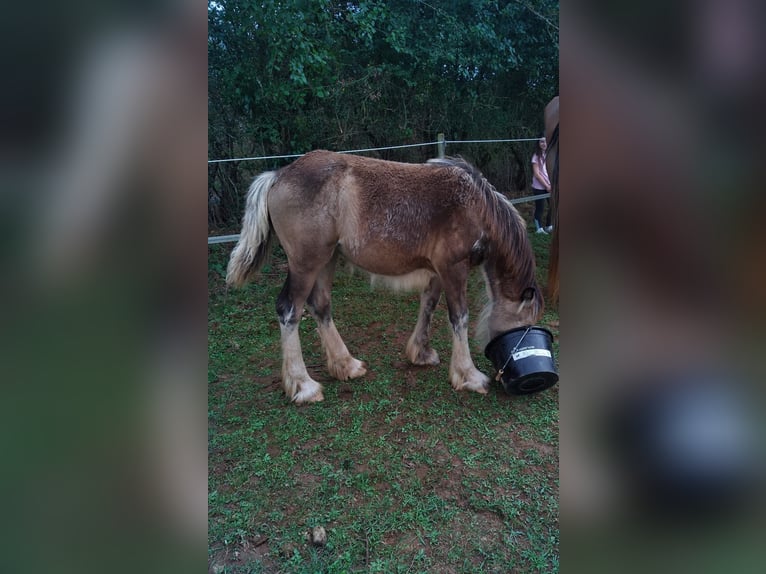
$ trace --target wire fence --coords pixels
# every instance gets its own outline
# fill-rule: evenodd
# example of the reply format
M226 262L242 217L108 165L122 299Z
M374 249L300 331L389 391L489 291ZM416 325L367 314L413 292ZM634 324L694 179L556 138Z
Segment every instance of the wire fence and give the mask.
M358 153L429 146L437 145L437 154L442 158L447 144L505 143L528 142L536 142L539 138L490 139L486 140L445 140L442 133L436 141L412 144L338 151L337 153ZM237 158L208 160L208 164L217 163L297 158L306 154L294 154ZM239 234L234 235L208 236L208 245L235 242L239 240ZM550 198L550 193L541 194L511 199L510 203L515 204L542 199Z
M447 144L501 143L528 142L536 141L540 138L493 139L485 140L447 140L440 138L434 141L412 144L408 144L371 148L338 151L337 153L358 153L419 147L432 146L443 146ZM231 162L251 161L277 159L287 159L300 157L306 154L304 153L282 155L262 156L222 159L208 160L208 164Z

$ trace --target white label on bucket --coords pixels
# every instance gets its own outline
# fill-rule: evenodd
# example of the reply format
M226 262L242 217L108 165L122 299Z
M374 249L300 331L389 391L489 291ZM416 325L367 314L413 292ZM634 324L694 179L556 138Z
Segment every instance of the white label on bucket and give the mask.
M513 360L516 361L532 356L541 356L551 358L552 356L550 351L545 349L539 349L533 348L531 349L524 350L514 353L512 356Z

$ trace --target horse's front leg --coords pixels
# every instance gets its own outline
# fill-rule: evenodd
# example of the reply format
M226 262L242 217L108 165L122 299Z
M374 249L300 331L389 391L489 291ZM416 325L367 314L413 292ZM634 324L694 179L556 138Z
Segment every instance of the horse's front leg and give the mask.
M449 369L450 383L455 390L469 390L484 394L488 392L490 379L476 368L471 357L468 340L468 312L466 292L467 280L467 271L463 273L458 273L449 279L444 278L444 285L453 337L453 344L451 361Z

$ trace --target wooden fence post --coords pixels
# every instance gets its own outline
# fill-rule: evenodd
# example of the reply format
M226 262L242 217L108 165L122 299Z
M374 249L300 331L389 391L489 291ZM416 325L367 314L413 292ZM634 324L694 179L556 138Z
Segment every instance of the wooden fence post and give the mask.
M437 133L437 154L438 158L445 158L445 139L443 133Z

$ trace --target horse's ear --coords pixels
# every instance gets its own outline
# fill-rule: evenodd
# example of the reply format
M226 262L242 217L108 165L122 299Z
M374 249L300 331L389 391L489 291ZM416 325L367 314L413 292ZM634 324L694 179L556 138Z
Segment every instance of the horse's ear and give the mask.
M535 289L531 287L527 287L522 293L522 301L532 301L535 297L535 293L536 295Z
M521 300L518 306L518 312L520 313L528 306L532 303L536 295L536 291L533 287L528 287L522 291L521 296Z

